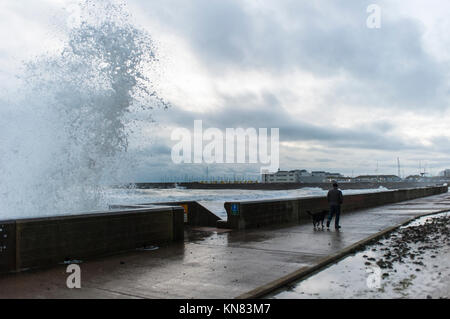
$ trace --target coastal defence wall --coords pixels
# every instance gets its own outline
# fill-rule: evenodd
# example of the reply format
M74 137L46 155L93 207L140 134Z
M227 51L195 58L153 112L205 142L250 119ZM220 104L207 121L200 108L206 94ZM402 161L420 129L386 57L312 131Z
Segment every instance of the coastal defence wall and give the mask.
M169 205L173 206L178 205L182 206L184 208L185 216L186 216L185 221L186 224L192 226L201 226L216 227L217 221L222 219L210 211L205 207L199 203L195 201L187 201L185 202L171 202L161 203L161 205Z
M191 226L216 227L217 223L221 218L216 215L205 207L199 203L195 201L176 201L174 202L146 203L133 205L110 205L111 209L138 208L142 208L150 206L161 205L178 206L183 208L184 212L184 224Z
M76 215L0 221L0 273L45 267L70 260L82 260L117 253L151 245L184 240L184 225L205 226L236 229L245 229L287 223L302 223L311 221L306 211L316 212L329 209L325 196L299 198L228 202L224 204L228 217L227 221L222 220L200 204L194 201L144 204L136 205L120 205L111 207L112 211ZM429 187L406 189L344 196L343 213L373 207L444 193L448 191L448 186Z
M45 267L71 260L80 260L123 252L150 245L167 243L184 240L184 224L183 219L184 211L182 207L159 206L143 208L93 213L78 215L0 221L0 273Z
M235 229L240 229L257 228L262 226L286 223L302 223L311 221L307 211L313 213L328 209L328 204L325 196L317 196L315 197L309 197L285 199L277 199L250 201L238 201L225 203L228 219L225 226L223 223L217 226ZM394 203L448 192L448 186L435 186L433 187L415 188L371 193L350 195L344 196L344 202L342 206L342 213Z

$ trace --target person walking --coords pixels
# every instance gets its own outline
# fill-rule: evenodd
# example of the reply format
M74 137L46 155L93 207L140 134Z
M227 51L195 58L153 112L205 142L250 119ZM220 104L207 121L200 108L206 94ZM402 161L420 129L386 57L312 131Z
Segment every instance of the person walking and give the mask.
M335 215L335 228L340 230L341 226L339 224L340 214L341 210L341 206L343 202L343 197L342 193L338 188L338 184L334 181L332 185L333 185L333 189L329 190L327 196L327 198L329 206L329 213L327 221L327 228L331 227L330 226L331 221L334 215Z

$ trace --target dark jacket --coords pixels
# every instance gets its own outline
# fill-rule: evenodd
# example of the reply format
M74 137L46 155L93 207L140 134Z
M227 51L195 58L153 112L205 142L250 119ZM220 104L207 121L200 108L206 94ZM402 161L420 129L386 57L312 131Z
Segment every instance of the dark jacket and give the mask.
M342 193L339 189L335 188L334 188L328 191L327 198L329 205L341 205L343 202L343 197Z

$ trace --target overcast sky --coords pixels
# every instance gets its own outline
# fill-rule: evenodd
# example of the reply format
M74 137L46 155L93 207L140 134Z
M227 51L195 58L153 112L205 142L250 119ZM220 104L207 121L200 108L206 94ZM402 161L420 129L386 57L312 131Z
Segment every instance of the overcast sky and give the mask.
M193 120L203 120L203 128L216 127L222 130L228 127L280 128L280 169L297 169L338 171L348 175L367 174L382 173L397 174L397 156L402 164L402 174L418 174L420 165L433 174L450 167L449 95L450 29L450 3L446 1L429 1L295 0L268 1L218 0L129 0L127 4L135 24L149 31L156 44L159 63L154 79L160 93L172 106L167 110L155 110L153 124L143 122L132 137L130 150L141 160L133 178L140 181L156 179L168 175L200 174L206 170L202 165L176 165L171 162L170 151L175 142L169 140L174 127L193 128ZM68 16L61 13L75 2L52 0L0 0L0 79L5 87L13 84L8 80L21 61L54 45L59 30L55 27ZM259 173L259 165L212 165L209 174ZM381 28L371 29L366 27L367 6L375 2L381 9Z

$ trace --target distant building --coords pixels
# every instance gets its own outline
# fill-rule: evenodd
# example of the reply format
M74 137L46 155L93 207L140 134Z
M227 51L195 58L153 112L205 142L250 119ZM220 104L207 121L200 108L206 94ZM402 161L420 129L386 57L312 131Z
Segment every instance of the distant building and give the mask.
M303 169L298 171L301 177L302 176L311 176L311 172L310 174L307 170Z
M450 169L444 169L446 170L442 171L440 175L444 177L450 177Z
M399 182L403 180L399 177L395 175L361 175L354 178L354 181L359 182Z
M405 180L409 182L419 182L424 180L423 176L419 175L410 175L406 177Z
M315 183L328 182L332 180L342 178L342 175L339 173L331 173L323 171L314 171L310 173L307 170L303 169L301 170L296 170L284 171L280 170L274 173L263 173L261 179L263 183Z
M273 173L263 173L262 176L262 182L265 183L298 183L300 179L301 174L305 174L306 170L301 170L303 171L298 170L284 171L278 170L277 172Z
M340 180L344 178L344 176L342 174L338 173L330 173L326 172L326 178L330 180L330 181L333 180Z

